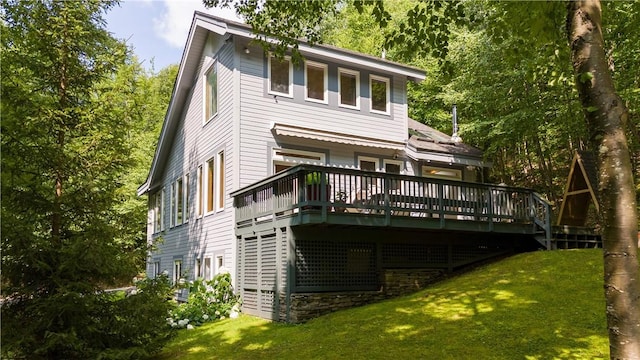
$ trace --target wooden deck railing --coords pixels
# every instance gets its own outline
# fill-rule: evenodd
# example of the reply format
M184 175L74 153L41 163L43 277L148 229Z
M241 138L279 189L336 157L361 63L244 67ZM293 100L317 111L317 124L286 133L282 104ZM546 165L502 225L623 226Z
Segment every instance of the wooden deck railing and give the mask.
M549 204L531 190L527 189L486 184L463 182L341 168L306 165L298 165L233 193L237 225L242 226L280 216L286 216L307 211L319 211L326 220L327 214L336 213L354 214L363 216L374 215L389 217L427 218L444 220L476 221L496 223L530 224L533 232L540 231L549 239L551 226Z

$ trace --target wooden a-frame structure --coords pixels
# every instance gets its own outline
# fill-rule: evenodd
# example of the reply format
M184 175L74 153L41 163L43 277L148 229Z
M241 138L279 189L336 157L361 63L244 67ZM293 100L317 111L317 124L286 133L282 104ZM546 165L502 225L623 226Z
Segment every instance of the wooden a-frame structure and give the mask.
M577 151L574 156L567 181L557 222L557 225L585 226L587 219L590 202L592 201L596 211L599 212L599 204L597 194L597 187L598 183L597 176L597 169L595 157L592 153L583 151Z

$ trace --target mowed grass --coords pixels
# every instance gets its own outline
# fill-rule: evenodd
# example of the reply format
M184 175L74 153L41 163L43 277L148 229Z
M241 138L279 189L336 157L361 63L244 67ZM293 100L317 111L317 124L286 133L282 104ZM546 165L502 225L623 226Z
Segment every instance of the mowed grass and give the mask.
M605 316L605 305L602 282L603 266L601 249L550 251L521 254L441 282L412 295L330 314L299 325L276 323L244 315L234 320L229 319L208 324L194 330L182 330L161 354L161 359L529 359L603 359L608 357L608 339Z

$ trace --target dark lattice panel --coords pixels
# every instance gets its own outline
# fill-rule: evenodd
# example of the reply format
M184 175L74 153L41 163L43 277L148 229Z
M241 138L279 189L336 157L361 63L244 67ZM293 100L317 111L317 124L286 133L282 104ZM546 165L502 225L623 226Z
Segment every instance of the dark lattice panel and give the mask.
M276 236L275 234L269 234L269 235L261 237L260 250L261 267L260 272L261 287L266 288L275 288L277 281L277 259Z
M398 243L385 243L382 247L382 256L383 266L388 267L422 267L432 265L436 265L447 264L447 245L408 244Z
M375 288L378 282L376 267L376 251L375 244L363 242L320 242L299 240L296 245L296 286L318 288L329 290L336 289L363 288L367 287Z
M245 238L244 243L244 286L257 287L258 283L258 240L255 236L250 238Z
M240 287L242 283L243 285L243 270L242 272L243 266L242 268L243 262L243 243L242 239L239 235L237 238L238 247L237 250L238 251L237 258L237 269L241 269L238 271L237 278L237 283Z
M454 264L456 263L470 261L480 257L494 253L500 250L494 246L476 245L460 245L458 246L454 246L452 252L452 259Z

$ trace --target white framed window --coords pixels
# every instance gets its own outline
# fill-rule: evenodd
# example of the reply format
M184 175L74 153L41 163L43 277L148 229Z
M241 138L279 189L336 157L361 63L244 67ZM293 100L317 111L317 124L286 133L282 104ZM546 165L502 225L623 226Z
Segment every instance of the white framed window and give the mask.
M159 216L160 220L160 231L164 231L165 229L164 215L165 213L165 188L163 187L161 191L160 198Z
M388 173L401 174L404 169L403 167L404 163L402 161L398 160L384 159L383 162L384 171Z
M206 161L206 176L205 199L205 213L208 214L214 212L214 208L215 180L215 158L212 158Z
M197 218L202 217L203 213L203 168L201 164L197 169L196 178L196 214Z
M452 180L462 180L462 171L458 169L444 168L440 167L428 166L422 166L422 176L432 178Z
M162 219L163 213L163 197L164 189L160 190L154 196L152 201L154 208L154 233L157 233L163 230L163 223Z
M220 255L216 257L216 264L215 273L218 274L220 273L221 269L224 265L224 259L223 255Z
M196 258L195 260L194 271L194 278L196 279L203 278L203 276L202 269L203 271L202 265L202 261L200 258Z
M286 57L279 61L274 55L269 55L268 62L269 94L284 96L289 97L293 97L293 66L290 58Z
M173 284L177 284L180 282L182 271L182 260L178 259L174 260L173 268L173 272L172 276Z
M160 261L158 260L153 262L151 272L152 272L151 274L153 277L154 278L158 276L161 272L160 267Z
M377 158L370 157L364 156L358 156L358 166L360 170L369 171L379 171L380 167L379 159Z
M184 211L183 213L184 205L184 189L183 178L181 177L176 180L176 200L175 198L176 206L175 220L176 219L175 225L181 225L184 220Z
M184 187L183 198L184 203L183 208L183 223L187 223L189 221L190 209L189 210L190 204L190 176L188 172L184 177L184 184L183 189Z
M390 112L390 82L389 78L382 77L374 75L370 75L370 111L374 113L378 113L388 115Z
M326 64L316 63L318 62L307 61L305 64L305 100L310 101L324 103L328 103L328 68Z
M204 260L203 272L203 276L205 280L211 280L212 278L212 261L211 257L205 257Z
M170 228L174 227L175 226L175 222L176 216L175 218L176 206L176 202L175 204L176 196L176 191L175 186L176 188L176 182L172 182L171 186L170 197L170 209L169 213L170 221Z
M339 106L349 108L356 109L360 109L360 76L359 72L342 68L338 68Z
M274 167L274 174L296 165L301 164L326 165L326 158L324 153L290 149L274 148L272 151L272 160Z
M204 74L203 84L204 84L203 96L204 102L204 118L203 123L206 124L217 114L218 110L218 93L217 70L217 61L214 61L207 70Z
M216 197L217 201L216 210L219 211L224 209L225 191L225 162L224 151L220 151L217 155L216 164L217 173L216 186Z

